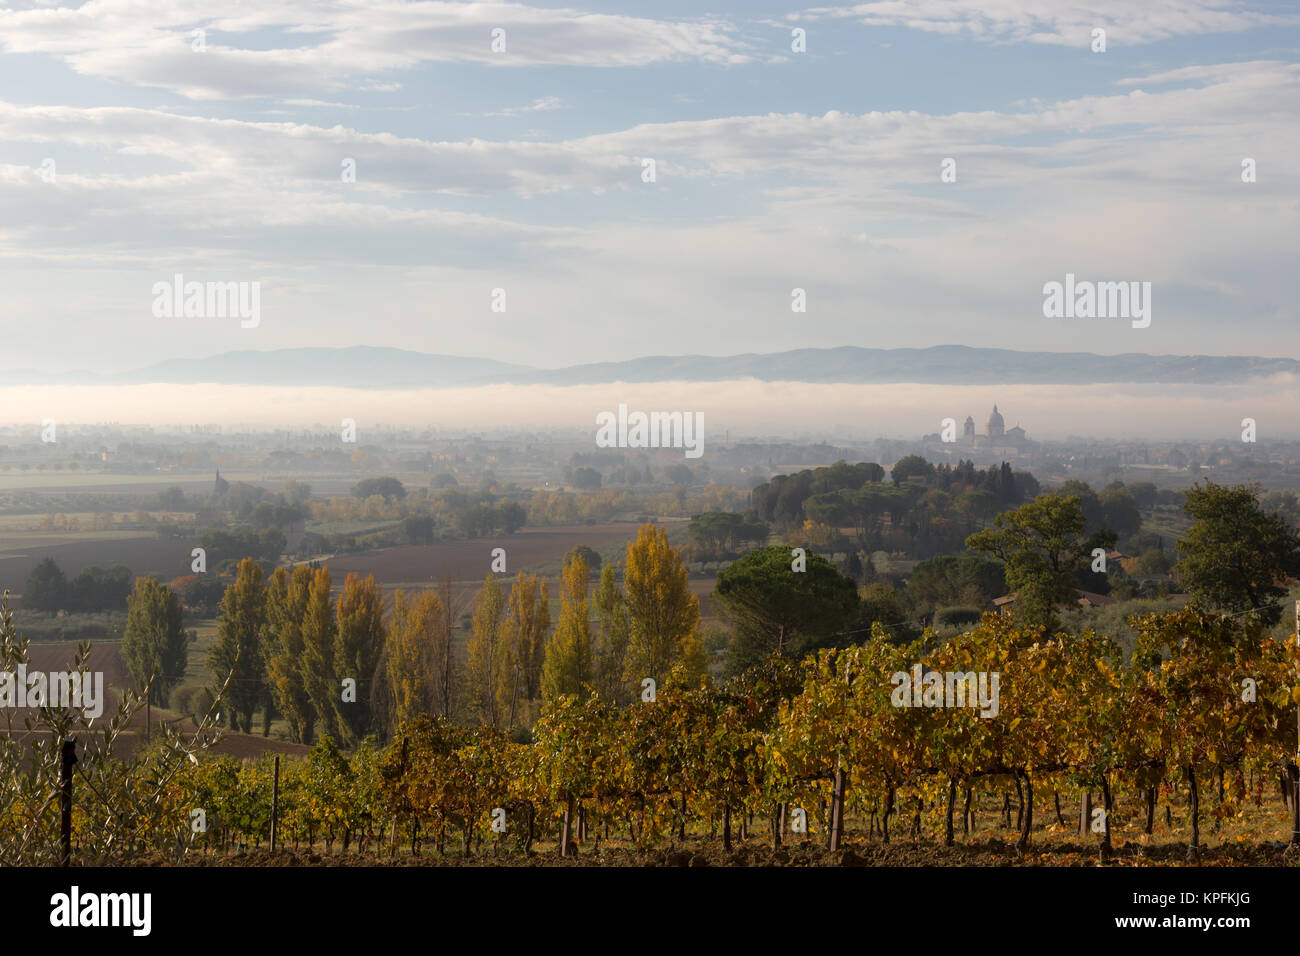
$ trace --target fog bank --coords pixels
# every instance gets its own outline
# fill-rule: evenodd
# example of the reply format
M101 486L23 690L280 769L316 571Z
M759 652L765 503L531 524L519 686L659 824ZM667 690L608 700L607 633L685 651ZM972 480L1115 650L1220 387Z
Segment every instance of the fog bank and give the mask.
M0 388L0 418L6 424L37 427L44 418L64 426L106 423L164 425L213 424L259 428L322 426L336 429L343 418L356 419L363 444L365 427L383 424L454 429L507 427L594 430L596 414L627 404L630 410L703 412L707 439L788 436L816 436L913 438L940 430L942 419L973 416L980 433L995 402L1009 427L1020 424L1032 439L1051 440L1080 436L1126 439L1219 439L1239 437L1243 417L1256 419L1259 439L1300 437L1300 420L1287 412L1300 406L1300 382L1286 376L1239 386L1098 385L1086 386L946 386L929 384L831 385L747 380L709 383L675 382L568 386L512 385L388 391L322 387L299 388L231 385L19 386Z

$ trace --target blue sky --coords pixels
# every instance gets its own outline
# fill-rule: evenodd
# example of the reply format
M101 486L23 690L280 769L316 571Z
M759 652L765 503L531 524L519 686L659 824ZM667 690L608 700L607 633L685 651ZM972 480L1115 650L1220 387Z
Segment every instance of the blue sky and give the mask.
M950 343L1055 351L1297 355L1300 335L1292 274L1300 251L1300 6L1247 0L883 0L829 7L761 3L543 4L94 0L83 5L0 4L0 291L7 362L22 368L113 370L241 348L373 344L554 366L656 354L714 354L842 345L919 347ZM1042 286L1065 276L1153 283L1152 325L1141 330L1120 319L1044 319ZM178 273L191 280L260 282L263 318L255 329L230 319L156 318L150 288ZM957 182L939 181L943 158L957 159ZM806 289L808 312L791 312L791 289ZM492 289L506 289L507 312L490 311ZM1245 157L1257 161L1257 182L1240 181ZM343 159L356 160L356 183L340 181ZM794 27L806 30L807 52L791 51ZM656 182L642 183L643 158L656 159ZM506 52L490 50L495 27L506 30ZM1106 52L1091 50L1093 29L1106 30ZM205 50L192 49L195 28L206 30Z

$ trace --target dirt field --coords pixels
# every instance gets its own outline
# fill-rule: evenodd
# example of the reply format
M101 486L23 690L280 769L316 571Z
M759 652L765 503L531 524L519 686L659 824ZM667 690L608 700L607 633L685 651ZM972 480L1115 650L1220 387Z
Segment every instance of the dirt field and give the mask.
M773 851L762 839L735 844L731 852L724 851L719 838L688 840L682 847L640 851L621 847L581 848L577 859L561 860L552 844L535 844L533 853L526 857L517 849L494 855L490 846L478 849L468 860L452 849L442 857L429 850L413 857L407 848L395 854L324 852L323 844L311 849L286 847L273 854L265 847L237 853L193 854L184 861L185 866L492 866L773 867L845 867L1098 866L1097 847L1065 842L1032 844L1028 852L1019 856L1013 843L992 839L946 847L934 842L896 841L887 845L850 832L846 848L832 852L817 844L790 844ZM1300 866L1300 851L1275 844L1240 844L1202 849L1200 866ZM1135 846L1119 849L1108 865L1115 867L1162 867L1187 866L1185 845L1167 844L1141 851ZM162 858L146 856L137 865L160 865Z
M492 549L500 547L506 550L508 577L522 571L536 571L539 565L560 562L565 554L577 546L585 544L599 551L609 545L620 544L635 537L637 526L633 521L593 525L571 525L524 529L515 535L420 546L395 547L362 554L336 556L325 561L335 581L341 581L347 573L372 574L383 585L435 583L448 572L456 582L481 582L490 570Z
M524 529L517 535L431 545L389 548L362 554L336 556L325 560L337 588L348 573L373 574L380 585L390 590L396 586L430 586L440 581L443 573L450 573L457 584L476 589L490 570L492 548L505 548L507 557L507 582L520 571L542 574L547 580L552 595L558 603L560 566L565 555L578 545L586 545L601 553L608 560L621 560L625 543L635 538L637 526L636 522L614 522L598 525L572 525ZM689 583L691 590L700 598L702 619L714 621L710 598L716 583L716 578L692 578Z
M116 644L102 643L92 645L89 669L104 672L105 700L99 721L105 724L115 714L121 698L115 687L125 686L130 680ZM226 754L238 757L257 757L267 753L301 755L307 754L311 747L276 739L227 731L209 752L216 754ZM75 643L31 645L28 671L64 671L70 669L76 653ZM146 712L141 708L118 740L114 752L119 756L128 757L134 753L137 743L143 738L146 726ZM30 708L15 708L0 716L0 733L4 732L3 719L11 717L14 736L20 739L26 735L23 716L37 717L37 710ZM155 708L153 714L154 723L171 717L168 713ZM190 730L195 728L191 721L183 720L180 727Z
M19 552L0 552L0 591L7 589L15 593L20 593L33 569L45 557L53 557L68 578L74 578L85 566L123 564L138 576L159 572L170 578L185 572L189 558L189 546L185 541L160 539L156 534L142 533L135 538L112 537L97 541L88 531L86 536L68 543L27 548Z

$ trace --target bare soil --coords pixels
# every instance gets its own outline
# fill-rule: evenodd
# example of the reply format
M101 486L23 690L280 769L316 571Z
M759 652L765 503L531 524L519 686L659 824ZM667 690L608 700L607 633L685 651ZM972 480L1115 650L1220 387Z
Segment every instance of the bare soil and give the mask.
M456 582L481 582L490 571L493 548L503 548L507 553L507 577L534 564L558 560L574 548L584 544L595 548L636 538L637 525L633 522L614 522L605 524L555 526L524 529L514 535L442 543L426 546L401 546L357 554L336 555L324 561L334 579L341 581L346 574L374 575L379 584L426 583L432 585L448 573Z
M718 840L687 841L686 846L642 851L620 847L582 850L576 859L561 859L553 847L543 846L527 857L517 850L494 854L490 848L481 849L468 859L450 850L442 857L430 851L413 856L408 849L390 854L325 852L323 846L307 849L282 848L273 854L265 847L227 854L194 854L183 866L333 866L346 867L477 866L542 867L553 866L672 867L840 867L1099 866L1097 847L1066 843L1034 844L1025 855L1018 854L1013 842L986 840L946 847L936 843L906 841L883 844L863 839L832 853L820 845L796 844L772 850L768 844L751 841L724 852ZM1120 848L1106 866L1300 866L1300 851L1276 844L1240 845L1203 848L1196 865L1188 862L1185 845L1172 843L1140 850L1136 847ZM165 865L167 861L156 855L140 859L139 865Z

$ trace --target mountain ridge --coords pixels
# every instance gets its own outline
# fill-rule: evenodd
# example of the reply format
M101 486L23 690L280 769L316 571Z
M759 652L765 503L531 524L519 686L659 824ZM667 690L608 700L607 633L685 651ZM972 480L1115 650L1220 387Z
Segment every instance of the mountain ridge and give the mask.
M1160 384L1239 384L1270 375L1300 374L1300 360L1254 356L1154 355L1143 353L1033 352L943 344L926 348L879 349L854 346L797 349L771 353L750 352L724 356L663 355L546 369L478 357L456 356L387 347L364 346L294 348L262 351L236 350L203 358L168 360L124 372L107 374L15 372L6 377L9 384L217 384L277 386L332 386L375 390L496 385L588 385L669 381L712 382L748 379L826 384L945 384L960 385L1029 384L1062 385L1141 383Z

